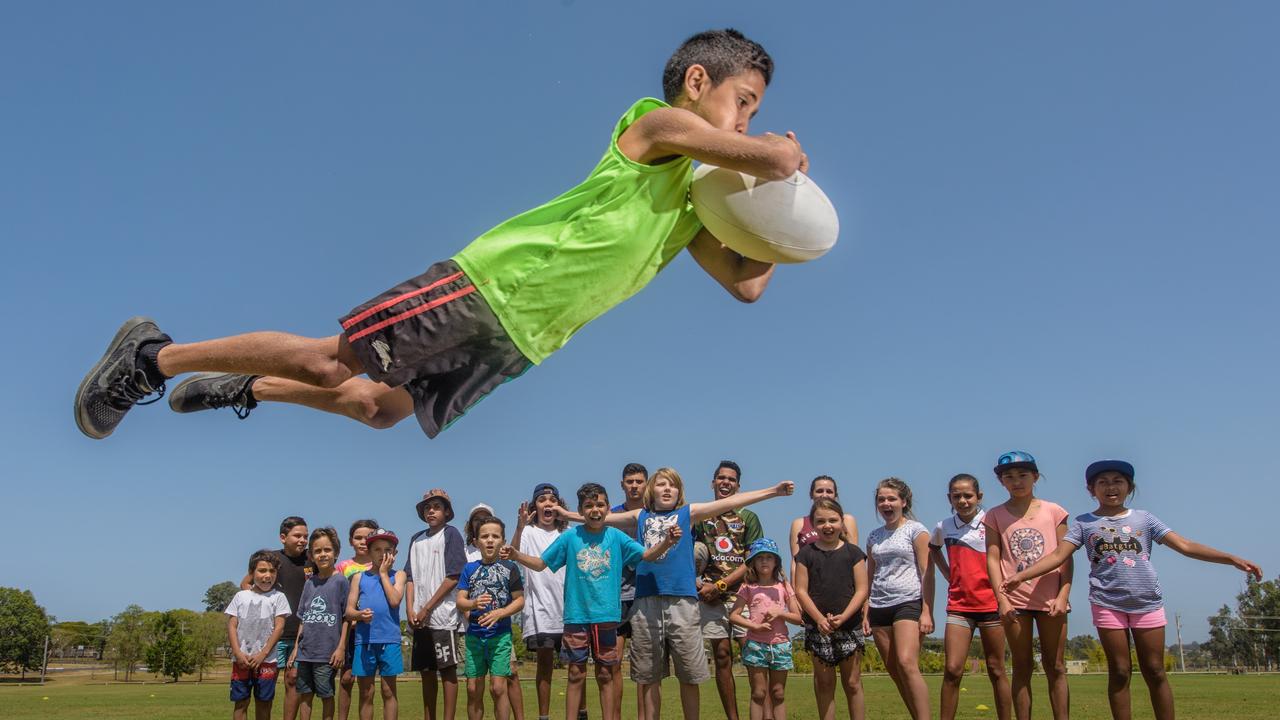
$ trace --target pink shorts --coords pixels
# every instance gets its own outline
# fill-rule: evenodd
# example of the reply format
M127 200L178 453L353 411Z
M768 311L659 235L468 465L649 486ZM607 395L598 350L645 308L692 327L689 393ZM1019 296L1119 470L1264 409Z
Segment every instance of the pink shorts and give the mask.
M1105 629L1145 629L1167 626L1164 608L1160 608L1155 611L1144 613L1128 613L1098 606L1091 603L1092 616L1095 627Z

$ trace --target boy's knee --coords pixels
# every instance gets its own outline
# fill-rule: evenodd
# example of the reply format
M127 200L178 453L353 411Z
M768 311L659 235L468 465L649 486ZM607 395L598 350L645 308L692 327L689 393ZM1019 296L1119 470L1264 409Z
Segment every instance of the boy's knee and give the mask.
M785 686L776 685L771 687L769 695L770 695L771 701L774 706L785 703Z
M595 675L597 682L602 683L614 682L617 665L612 666L597 664L595 668Z
M964 665L954 666L949 665L944 668L943 678L944 676L944 682L952 684L960 683L963 678L964 674Z
M586 672L584 664L569 664L567 670L567 674L569 682L578 683L583 682L585 678Z

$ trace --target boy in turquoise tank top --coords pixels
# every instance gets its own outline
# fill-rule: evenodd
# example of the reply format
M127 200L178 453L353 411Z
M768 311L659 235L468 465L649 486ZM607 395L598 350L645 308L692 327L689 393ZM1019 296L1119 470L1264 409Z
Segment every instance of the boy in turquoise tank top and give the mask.
M309 338L277 332L258 332L187 344L176 344L149 319L136 316L125 323L78 390L75 405L76 424L86 436L101 440L112 432L128 410L155 392L163 396L167 379L196 371L170 393L169 406L179 413L230 406L243 419L261 401L288 402L347 416L376 428L386 428L413 414L432 438L500 384L518 376L562 347L579 328L640 290L683 249L736 300L753 303L764 292L775 266L745 258L725 247L701 225L687 199L694 159L768 179L782 179L809 167L795 135L746 135L773 72L772 60L762 47L734 30L716 30L693 35L668 59L663 78L665 102L649 97L635 102L618 120L603 158L582 183L543 205L509 219L474 240L452 258L362 304L341 319L343 333L326 338Z

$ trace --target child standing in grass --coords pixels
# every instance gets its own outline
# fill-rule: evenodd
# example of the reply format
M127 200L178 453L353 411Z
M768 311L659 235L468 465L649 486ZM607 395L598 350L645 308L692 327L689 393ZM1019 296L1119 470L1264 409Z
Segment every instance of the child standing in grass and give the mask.
M1008 593L1022 583L1054 570L1067 561L1075 550L1083 546L1090 562L1090 597L1093 619L1109 665L1108 698L1112 715L1116 720L1128 720L1131 710L1129 692L1131 665L1130 635L1142 675L1149 689L1156 720L1174 720L1174 701L1164 668L1166 621L1161 591L1150 556L1156 542L1194 559L1231 565L1260 581L1263 575L1259 565L1182 537L1147 511L1126 508L1125 503L1135 489L1133 465L1124 460L1102 460L1091 464L1086 471L1086 487L1099 505L1093 512L1077 516L1058 548L1037 563L1008 577L1002 586Z
M977 478L968 474L958 474L949 481L947 497L955 514L938 523L929 541L931 568L936 567L948 584L946 625L944 636L945 667L941 691L941 720L955 720L961 685L975 629L979 631L989 679L992 684L997 720L1009 720L1012 706L1011 690L1005 671L1005 637L994 592L989 580L986 565L986 532L983 523L985 512L980 505L983 497Z
M359 687L359 720L372 720L374 703L373 686L375 676L381 676L381 690L385 720L394 720L398 717L397 676L403 672L400 625L400 607L405 594L406 580L404 573L395 571L394 562L399 539L391 530L381 529L366 539L374 569L361 573L358 581L351 583L346 606L346 618L355 623L356 647L353 656L353 672Z
M451 499L445 491L437 488L427 492L415 508L428 527L412 536L404 568L407 580L408 622L413 634L412 669L421 673L424 717L435 720L437 704L437 677L442 688L444 720L453 720L458 692L457 665L462 661L458 635L459 619L455 601L455 589L465 562L464 539L457 529L448 524L454 517Z
M483 720L484 677L488 674L495 716L499 720L508 720L510 707L507 696L508 680L511 674L512 638L510 617L521 610L524 604L523 587L519 569L513 561L499 559L498 553L505 543L505 525L500 519L488 514L477 519L475 540L481 555L480 559L468 562L460 575L456 603L458 608L467 614L465 669L468 693L468 717L472 720Z
M251 696L255 703L255 717L259 720L269 720L274 697L278 667L276 644L283 631L285 619L293 613L284 594L274 588L280 561L274 552L262 550L251 555L249 563L250 588L237 593L224 611L228 618L228 639L233 655L230 698L233 704L233 720L245 720Z
M334 675L345 663L348 623L345 619L345 607L349 594L349 581L335 570L335 561L340 548L337 532L333 527L323 527L311 532L309 547L313 570L304 587L297 613L300 623L297 640L288 664L297 667L296 685L299 696L299 706L306 708L304 717L310 717L313 697L318 696L322 702L322 717L326 720L334 720Z
M748 672L750 685L750 720L763 720L767 706L772 706L772 720L786 720L785 693L787 673L794 668L787 623L802 624L798 601L782 574L780 553L774 540L763 538L753 542L748 548L745 581L739 590L729 621L747 630L745 645L742 654L742 661ZM746 609L750 619L743 616Z
M862 630L864 605L870 592L864 552L856 544L845 541L845 514L840 504L832 498L817 497L809 513L809 523L816 533L816 538L803 545L795 557L795 591L804 615L805 632L804 645L814 660L814 688L819 720L836 720L834 700L837 667L851 720L865 720L865 702L860 675L860 663L865 642Z
M353 551L353 557L338 562L334 568L352 583L353 577L371 569L371 558L367 549L366 538L378 530L377 521L372 519L360 519L353 522L349 529L349 542ZM354 624L347 622L346 656L341 671L340 683L338 688L337 717L341 720L349 720L350 704L354 681L351 671L355 644L354 639Z
M563 622L564 570L529 573L526 578L526 602L522 620L523 637L527 650L534 653L536 660L535 682L539 720L548 720L550 712L552 679L556 655L562 648ZM560 516L564 503L556 486L545 482L535 486L530 501L521 505L517 514L517 525L511 543L525 555L539 556L559 538L567 526L567 522Z

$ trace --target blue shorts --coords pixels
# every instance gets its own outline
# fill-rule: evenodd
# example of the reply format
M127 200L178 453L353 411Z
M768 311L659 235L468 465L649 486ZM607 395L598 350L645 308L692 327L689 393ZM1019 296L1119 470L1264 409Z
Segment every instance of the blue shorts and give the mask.
M235 702L248 701L251 696L262 702L270 703L274 700L276 682L278 670L275 664L263 664L255 668L250 668L237 662L233 662L230 685L230 701Z
M335 669L328 663L304 661L298 661L295 687L298 694L312 694L323 699L334 697L334 685Z
M284 640L277 642L276 649L277 663L278 667L287 669L289 667L288 662L289 658L293 651L296 641L296 637L294 640Z
M376 674L386 677L393 677L403 673L403 661L400 643L356 644L352 667L352 675L356 677L372 677Z
M794 669L792 654L792 647L790 642L782 642L773 644L747 639L741 657L743 665L747 667L762 668L774 671L789 671Z

